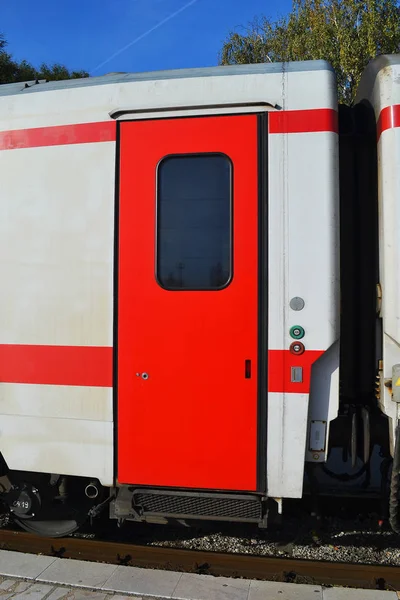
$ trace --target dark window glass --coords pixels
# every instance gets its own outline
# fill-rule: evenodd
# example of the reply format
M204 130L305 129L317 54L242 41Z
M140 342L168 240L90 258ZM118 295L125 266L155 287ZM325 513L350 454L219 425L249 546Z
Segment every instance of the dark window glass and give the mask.
M157 279L164 288L171 290L216 290L226 286L231 277L231 193L232 167L229 159L226 155L201 154L166 157L160 164L158 170L157 255Z

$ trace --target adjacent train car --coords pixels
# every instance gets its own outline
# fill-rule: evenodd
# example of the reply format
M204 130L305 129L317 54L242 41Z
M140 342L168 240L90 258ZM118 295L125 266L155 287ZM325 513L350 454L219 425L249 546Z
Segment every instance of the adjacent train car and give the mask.
M136 74L120 74L63 82L33 82L0 86L0 250L0 441L3 499L17 522L27 529L55 537L75 531L86 517L107 509L119 521L199 518L245 521L267 525L268 501L302 497L305 464L323 465L328 457L331 423L340 421L339 376L340 299L339 130L335 74L325 61L254 65ZM384 388L396 359L395 277L396 251L395 189L396 117L387 128L387 107L396 102L389 79L375 62L360 89L367 90L373 69L378 70L372 103L381 116L380 160L392 164L381 178L380 206L391 202L381 229L381 250L388 243L382 286L386 319L382 382ZM395 422L398 413L389 386L380 408ZM399 58L387 59L395 72Z
M398 415L398 398L400 351L400 307L397 299L400 288L399 270L400 262L400 216L397 206L400 195L400 182L397 165L400 155L400 92L397 85L400 75L400 60L398 55L378 57L365 71L357 94L357 103L369 106L376 124L378 185L377 190L377 202L379 218L379 298L378 315L382 324L382 360L379 369L379 388L378 399L381 410L390 418L390 433L392 453L393 449ZM396 381L392 387L392 378Z

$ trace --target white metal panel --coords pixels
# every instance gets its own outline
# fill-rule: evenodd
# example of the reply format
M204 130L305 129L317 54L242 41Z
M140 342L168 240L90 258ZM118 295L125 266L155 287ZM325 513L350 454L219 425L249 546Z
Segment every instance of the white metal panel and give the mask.
M0 298L0 344L67 346L113 346L113 269L115 184L115 142L21 149L0 152L0 166L2 189L0 208L0 278L3 283ZM113 449L112 388L99 388L1 383L0 388L0 450L11 469L98 477L105 485L113 485Z
M288 136L278 135L270 135L268 147L268 199L269 203L268 210L268 254L269 258L268 281L268 348L281 350L288 346L285 343L287 336L286 332L288 295L287 286L287 265L288 250L287 225L289 208L288 203L288 165L287 156Z
M400 344L400 307L399 303L400 293L400 185L399 171L400 151L400 128L386 130L382 134L379 146L379 181L380 201L379 205L380 221L380 268L382 291L382 313L384 317L384 329L386 334L393 338L396 342Z
M308 404L308 394L292 394L268 393L268 439L267 466L267 496L280 498L284 497L291 498L300 498L302 495L307 426Z
M313 364L309 400L309 408L308 429L306 453L306 460L312 462L324 462L327 460L330 423L338 416L339 400L339 375L340 353L339 341L337 341ZM325 426L325 438L323 441L323 448L320 452L312 451L310 444L311 424L314 421L324 422Z
M338 136L334 133L307 133L289 135L287 142L288 183L289 209L287 227L287 263L286 307L292 297L301 296L305 302L305 308L299 312L289 309L287 313L285 348L288 348L293 340L289 334L290 326L301 324L306 330L304 341L307 350L327 350L339 336L339 192L338 161Z
M113 421L113 404L112 389L108 388L73 386L36 385L30 384L0 383L0 415L31 416L50 418L76 419L84 421Z
M235 75L227 77L215 76L188 78L157 79L157 73L154 73L154 80L138 81L58 90L24 95L0 96L0 130L8 130L85 123L107 120L110 112L118 109L151 110L185 107L219 105L237 103L258 102L275 104L288 110L309 109L331 106L331 89L334 76L330 70L311 70L310 71ZM290 96L287 90L287 80L289 80Z
M0 447L6 462L16 470L62 474L98 478L103 485L111 486L113 482L113 424L109 422L91 421L72 419L64 419L2 415L0 421Z
M269 495L276 497L301 497L302 493L308 422L317 419L323 404L324 419L331 420L336 417L339 397L338 380L338 349L339 325L339 206L338 137L336 133L326 132L275 134L269 136L269 349L288 351L293 340L290 336L290 327L300 324L305 330L304 343L306 350L330 351L317 362L323 368L313 367L311 389L314 401L309 407L309 393L270 392L268 396L267 478ZM325 82L325 99L323 107L338 109L331 80ZM303 311L293 311L290 307L290 299L301 296L305 303ZM294 87L289 96L296 93ZM312 408L317 407L314 417Z
M0 151L1 192L0 213L0 280L3 284L0 299L0 344L34 344L112 346L113 308L113 273L115 170L115 143L99 143Z
M321 70L313 73L300 71L288 73L286 78L284 95L285 102L282 107L287 110L305 110L325 108L330 108L337 109L337 85L335 73L331 70Z
M270 349L288 349L292 341L288 332L293 325L302 325L306 330L305 345L308 350L326 350L338 339L339 315L339 289L338 228L339 214L338 181L338 136L333 133L303 133L284 135L270 135L269 148L269 224L269 254L270 258L269 281L270 294L269 345ZM289 309L290 298L299 296L305 300L305 307L300 313Z
M389 56L382 56L373 61L366 69L363 75L357 92L356 103L369 100L375 111L376 120L378 120L381 110L386 107L398 104L400 104L400 87L398 83L400 78L400 55L391 55Z
M391 394L384 384L386 380L391 380L393 365L400 364L400 243L400 182L398 165L400 160L400 129L396 128L384 131L381 136L378 147L379 225L379 247L380 281L382 292L381 314L383 321L383 369L381 383L380 406L383 411L391 420L391 432L392 450L395 431L398 406L393 402Z

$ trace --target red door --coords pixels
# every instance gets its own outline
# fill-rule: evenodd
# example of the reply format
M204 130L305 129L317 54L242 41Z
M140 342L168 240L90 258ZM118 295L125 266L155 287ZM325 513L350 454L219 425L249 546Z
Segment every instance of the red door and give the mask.
M118 481L125 484L226 490L257 490L257 472L258 218L257 115L246 115L122 122L120 134L119 275L118 313Z

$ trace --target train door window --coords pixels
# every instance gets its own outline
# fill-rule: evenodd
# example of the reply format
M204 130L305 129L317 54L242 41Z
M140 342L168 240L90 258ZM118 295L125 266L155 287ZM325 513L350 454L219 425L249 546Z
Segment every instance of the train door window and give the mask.
M162 287L168 290L220 290L228 285L232 277L232 164L228 156L221 154L198 154L194 155L176 155L164 157L158 167L157 204L157 280Z

